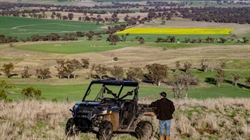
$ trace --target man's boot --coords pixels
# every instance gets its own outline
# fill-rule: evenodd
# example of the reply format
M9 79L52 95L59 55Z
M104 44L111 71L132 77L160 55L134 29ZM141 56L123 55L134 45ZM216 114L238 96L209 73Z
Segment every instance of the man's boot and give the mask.
M160 139L158 140L164 140L164 136L162 135L160 135Z
M166 140L170 140L170 136L166 136Z

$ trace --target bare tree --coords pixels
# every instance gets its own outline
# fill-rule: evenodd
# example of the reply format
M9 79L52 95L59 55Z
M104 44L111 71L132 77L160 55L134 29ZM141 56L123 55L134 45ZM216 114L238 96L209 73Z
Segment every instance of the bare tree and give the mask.
M177 98L183 98L188 96L186 91L187 91L191 84L192 85L198 85L199 81L197 77L196 78L193 74L189 74L183 73L184 74L175 75L173 81L171 82L173 87L174 97Z

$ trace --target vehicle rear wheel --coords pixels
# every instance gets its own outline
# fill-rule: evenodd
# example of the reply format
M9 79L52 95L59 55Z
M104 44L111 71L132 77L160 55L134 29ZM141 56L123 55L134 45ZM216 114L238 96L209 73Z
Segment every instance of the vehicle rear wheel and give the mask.
M111 140L112 135L113 131L113 127L111 122L107 121L103 121L100 125L99 129L98 138L100 140Z
M147 121L140 121L137 125L136 129L135 130L136 135L139 140L150 140L153 134L153 126L151 122Z
M79 130L77 129L75 124L73 118L69 118L66 124L65 133L67 136L74 136L79 134Z

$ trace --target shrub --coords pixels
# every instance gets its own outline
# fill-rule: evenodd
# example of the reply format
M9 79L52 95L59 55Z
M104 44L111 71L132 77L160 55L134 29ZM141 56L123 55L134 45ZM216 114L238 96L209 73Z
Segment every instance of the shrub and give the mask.
M32 87L26 87L28 88L24 88L22 91L22 95L23 94L25 98L32 99L33 98L39 100L41 99L41 90L36 89Z

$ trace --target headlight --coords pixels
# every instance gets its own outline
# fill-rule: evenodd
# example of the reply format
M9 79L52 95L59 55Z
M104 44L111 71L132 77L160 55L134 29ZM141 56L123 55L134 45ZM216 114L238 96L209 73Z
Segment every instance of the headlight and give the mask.
M75 106L74 104L73 111L75 112L79 106L77 103Z

